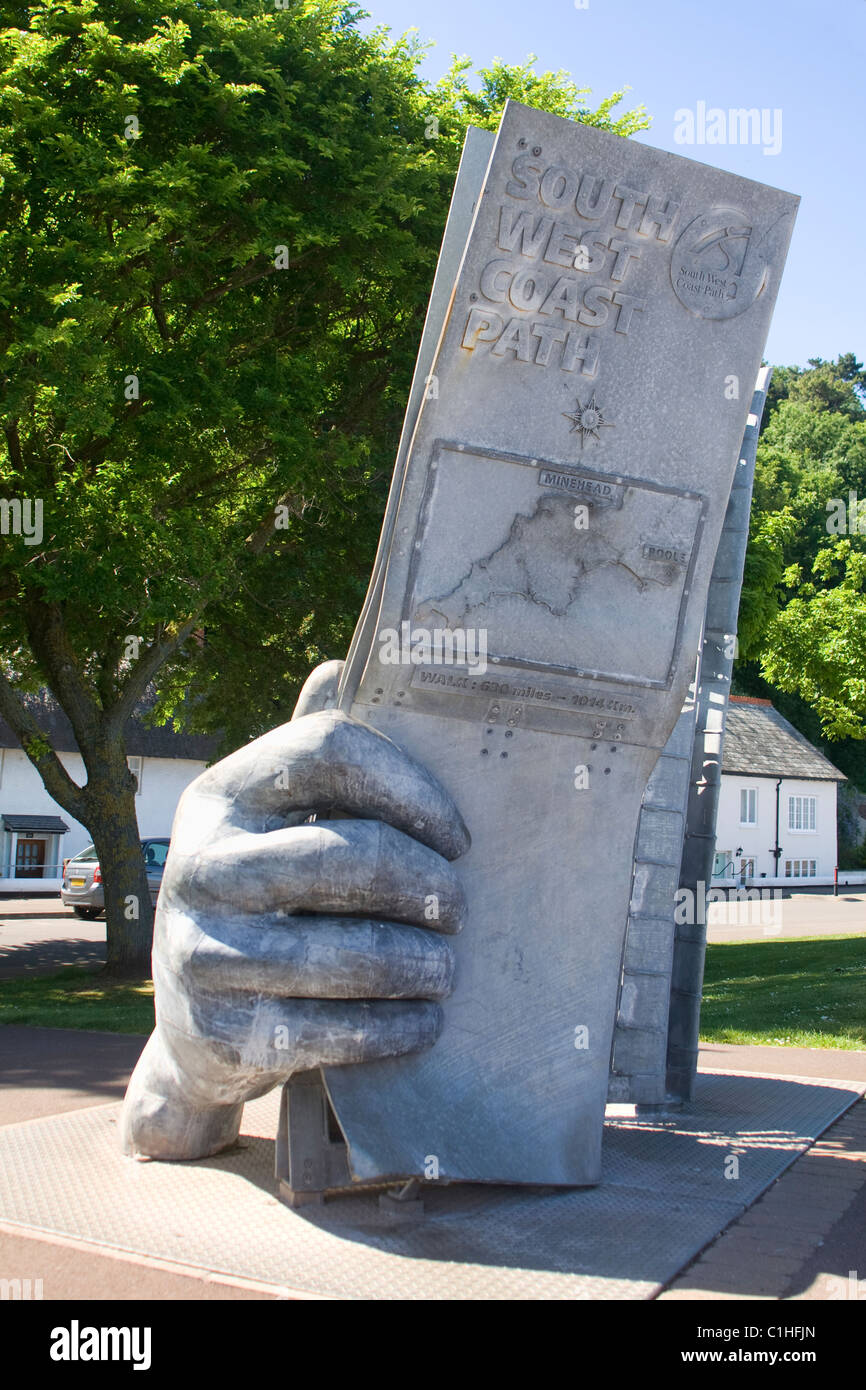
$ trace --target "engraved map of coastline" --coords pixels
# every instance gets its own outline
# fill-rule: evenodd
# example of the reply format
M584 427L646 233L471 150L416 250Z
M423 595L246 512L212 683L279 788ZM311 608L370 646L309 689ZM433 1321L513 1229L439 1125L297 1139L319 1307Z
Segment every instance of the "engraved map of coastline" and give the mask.
M547 468L528 475L537 484L525 500L498 528L498 540L456 575L435 539L460 516L460 497L466 498L464 477L447 468L447 456L442 460L421 549L425 561L415 583L414 621L426 628L486 628L489 654L607 674L620 679L665 680L676 637L681 599L700 508L696 499L631 485L598 484ZM500 502L515 474L526 476L529 470L487 462L497 468ZM438 584L426 582L438 570ZM469 520L463 506L463 530Z

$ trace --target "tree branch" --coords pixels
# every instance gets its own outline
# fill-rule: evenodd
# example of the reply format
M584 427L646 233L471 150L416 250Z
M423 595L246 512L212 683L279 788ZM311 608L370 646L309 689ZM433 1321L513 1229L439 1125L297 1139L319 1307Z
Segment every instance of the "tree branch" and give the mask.
M251 261L234 272L221 284L214 287L187 306L189 316L203 305L212 303L231 290L253 283L276 272L276 266L271 262L267 262L262 266L262 256L257 256Z
M17 420L13 420L4 429L11 462L18 473L23 473L23 458L17 424Z
M155 282L153 290L153 297L151 306L160 336L165 341L170 340L170 334L161 298L161 283Z
M83 449L78 452L76 463L88 462L111 442L112 435L103 435L96 437ZM126 407L120 416L115 422L115 426L123 427L144 410L152 408L152 402L140 398Z
M46 604L31 597L22 606L31 650L49 685L70 721L83 756L99 736L101 710L88 690L74 655L59 606Z
M286 506L291 514L300 517L309 505L305 499L296 497L293 492L286 492L276 501L254 531L246 538L245 545L246 552L256 555L261 554L275 534L275 515L277 507Z
M153 642L141 653L123 686L117 701L108 713L104 724L109 733L121 732L124 723L132 714L136 704L167 659L189 638L202 621L202 616L208 604L204 602L199 609L187 617L170 638ZM245 551L256 555L261 553L275 534L275 514L277 506L286 505L294 515L302 516L307 504L304 499L298 499L292 492L286 492L275 502L245 542ZM224 599L233 592L232 585L226 585L219 598Z
M201 614L197 612L186 619L171 637L151 643L138 657L120 691L117 701L107 713L105 722L107 733L120 734L126 721L133 713L135 706L162 665L187 639L201 622Z
M53 748L45 752L46 735L22 701L4 672L0 668L0 713L19 740L26 755L38 772L50 796L73 817L86 824L86 798L82 789L71 778Z

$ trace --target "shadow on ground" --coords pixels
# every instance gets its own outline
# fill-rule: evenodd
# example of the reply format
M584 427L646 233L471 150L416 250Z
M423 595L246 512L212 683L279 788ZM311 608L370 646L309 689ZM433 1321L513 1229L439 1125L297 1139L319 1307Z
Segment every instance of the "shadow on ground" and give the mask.
M81 938L69 937L43 939L0 948L0 981L25 978L58 971L68 966L88 967L97 969L106 962L106 941L94 941Z
M0 1028L0 1091L58 1090L64 1092L84 1093L93 1097L93 1102L122 1099L129 1077L146 1040L143 1036L123 1034L38 1028L11 1025ZM0 1124L4 1118L0 1108Z

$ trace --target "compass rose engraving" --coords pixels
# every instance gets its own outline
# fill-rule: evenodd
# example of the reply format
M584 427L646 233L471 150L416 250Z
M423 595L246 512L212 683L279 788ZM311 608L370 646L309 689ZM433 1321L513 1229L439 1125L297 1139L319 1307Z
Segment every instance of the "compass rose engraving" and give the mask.
M563 417L573 421L571 432L580 432L581 450L587 438L591 438L600 443L600 436L599 432L601 428L613 428L612 424L604 419L603 412L596 402L594 393L585 406L578 401L574 415L562 411Z

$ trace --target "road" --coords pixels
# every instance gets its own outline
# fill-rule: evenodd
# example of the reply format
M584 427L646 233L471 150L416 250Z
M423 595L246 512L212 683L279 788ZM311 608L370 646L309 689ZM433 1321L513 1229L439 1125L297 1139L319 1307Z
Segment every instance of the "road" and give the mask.
M0 898L0 979L50 972L68 965L100 966L105 960L105 920L81 920L56 897L36 896L25 898ZM789 898L774 899L770 895L762 901L711 904L708 910L708 940L713 943L823 935L866 934L866 893L841 893L837 899L830 894L796 894Z
M772 898L772 889L764 889L768 896L762 901L713 903L709 905L707 938L710 943L829 935L866 934L866 893L841 891L835 899L831 891L826 894L796 893L789 898Z
M25 898L0 898L0 980L52 972L69 965L87 965L95 968L104 963L106 927L104 918L89 920L80 919L55 896L40 896Z

